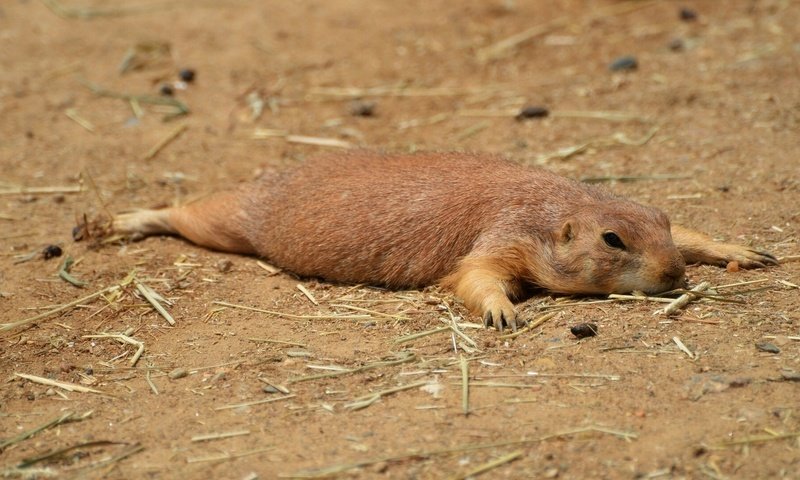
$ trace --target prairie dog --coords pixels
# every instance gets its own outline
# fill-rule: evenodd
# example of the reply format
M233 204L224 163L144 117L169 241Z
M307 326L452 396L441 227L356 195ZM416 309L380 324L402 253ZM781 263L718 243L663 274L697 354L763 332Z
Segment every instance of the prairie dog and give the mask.
M366 283L396 288L413 288L439 283L459 296L470 310L482 316L486 326L517 328L514 303L527 285L565 294L603 294L639 291L658 293L685 285L685 264L702 263L723 266L734 260L743 268L757 268L778 263L773 255L741 246L714 242L704 234L673 225L662 211L614 195L601 188L568 179L540 169L523 167L492 155L460 153L434 153L395 155L361 152L325 155L310 160L299 167L265 175L261 179L180 207L157 210L141 210L115 217L112 230L119 233L177 234L199 245L217 250L258 255L299 275L349 283Z

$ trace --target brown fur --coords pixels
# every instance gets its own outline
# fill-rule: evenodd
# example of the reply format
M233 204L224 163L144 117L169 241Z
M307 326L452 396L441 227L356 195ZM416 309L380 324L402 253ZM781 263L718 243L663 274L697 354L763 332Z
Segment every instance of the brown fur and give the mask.
M433 153L410 155L384 155L362 152L318 157L297 168L265 176L261 180L180 208L136 212L115 218L115 231L147 234L176 233L200 245L220 250L259 255L300 275L321 277L332 281L378 284L393 288L425 286L439 282L464 300L467 306L501 329L505 323L516 329L515 311L510 299L518 297L527 283L553 292L599 294L637 290L656 293L684 285L684 264L698 262L722 265L736 259L744 269L776 263L774 257L739 246L714 243L702 234L671 225L663 212L615 196L602 189L558 176L543 170L522 167L494 156L458 153ZM605 232L615 232L626 248L612 248L602 239Z

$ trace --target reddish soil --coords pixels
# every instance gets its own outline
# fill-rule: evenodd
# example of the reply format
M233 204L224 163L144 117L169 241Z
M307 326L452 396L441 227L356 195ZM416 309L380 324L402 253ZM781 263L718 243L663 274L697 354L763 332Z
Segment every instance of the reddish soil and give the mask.
M782 257L797 257L800 216L800 87L800 10L792 1L688 1L698 18L682 21L678 2L559 1L377 2L338 0L299 2L125 2L63 1L89 10L58 11L55 1L11 0L0 3L0 226L0 324L17 322L122 282L130 273L171 302L171 327L131 285L0 334L0 443L0 471L9 478L278 478L349 464L348 478L448 478L502 459L484 475L492 478L800 478L800 270L796 261L764 270L730 272L713 267L689 267L689 280L717 285L758 282L717 290L736 302L695 303L675 317L654 316L658 303L598 303L592 298L572 298L553 318L513 339L501 339L496 331L464 328L477 346L453 349L465 341L443 332L398 344L398 337L441 327L450 318L443 304L468 321L477 322L441 290L394 292L268 274L253 258L210 252L175 238L152 238L136 243L73 242L71 230L81 218L186 200L255 177L263 167L295 164L316 153L340 147L299 144L294 137L264 135L276 130L388 151L467 150L496 152L576 178L634 176L640 180L607 182L613 191L664 209L675 222L701 229L722 240L756 246ZM194 68L197 78L175 94L192 112L165 122L167 107L98 95L85 82L116 92L159 96L160 84L175 82L180 68ZM498 58L484 58L488 46L538 25L546 27ZM520 306L523 318L534 319L557 300L540 293ZM131 368L135 346L91 335L125 332L144 345L144 354ZM142 43L163 46L128 63L139 69L119 73L127 51ZM73 392L22 378L17 373L78 385L103 393ZM516 121L513 114L525 105L547 106L551 117ZM599 326L599 336L577 341L569 327L587 320ZM81 289L59 278L57 272L66 255L76 260L70 274L87 284ZM461 356L470 368L469 415L462 413ZM358 397L410 385L361 409L347 408ZM622 55L635 55L639 69L612 73L608 64ZM71 413L72 418L23 440L13 437ZM375 102L373 116L352 115L353 101ZM65 255L47 261L38 253L48 244L61 245ZM373 368L298 382L297 378L365 366ZM364 315L353 306L377 312L351 319L307 318L301 316ZM17 186L55 188L55 192L13 193ZM275 311L281 315L221 306L216 301ZM629 116L592 118L586 113L610 111ZM546 155L583 145L566 159ZM265 102L261 116L251 114L255 97ZM315 307L296 285L304 285L320 303ZM269 383L286 387L289 393L269 393ZM68 13L109 13L85 19ZM768 341L779 353L757 348ZM157 152L150 150L176 132ZM63 190L81 184L80 194ZM189 375L170 378L177 368Z

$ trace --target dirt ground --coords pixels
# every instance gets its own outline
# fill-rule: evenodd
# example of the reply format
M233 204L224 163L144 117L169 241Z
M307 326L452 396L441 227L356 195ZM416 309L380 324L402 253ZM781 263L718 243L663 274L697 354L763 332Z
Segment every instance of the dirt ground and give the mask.
M485 478L800 478L800 263L796 262L800 216L800 7L792 1L468 1L158 2L8 0L0 3L0 320L0 472L8 478L213 478L240 479L331 476L354 478L462 478L486 469ZM269 273L253 258L210 252L175 238L150 238L138 243L72 241L72 229L83 217L185 201L254 177L265 167L295 164L316 153L350 147L391 151L464 150L496 152L576 178L598 177L615 192L664 209L674 222L704 230L720 240L752 245L788 260L774 269L732 272L708 266L687 269L692 285L708 280L723 298L691 305L673 318L654 313L664 305L652 302L603 302L601 298L556 299L540 293L519 306L524 319L557 314L513 339L482 328L444 291L391 292ZM129 275L161 296L174 325L153 309ZM180 104L152 104L166 83L190 113L178 116ZM578 341L569 328L581 322L597 323L600 335ZM514 119L524 105L549 108L548 118ZM610 71L610 63L626 54L636 56L636 70ZM72 285L57 275L67 256L75 260L70 272L83 286ZM63 248L63 256L46 260L40 252L51 243ZM463 412L462 365L468 372L468 415ZM194 82L175 86L180 69L194 69ZM445 328L458 321L466 339ZM139 343L145 350L132 367Z

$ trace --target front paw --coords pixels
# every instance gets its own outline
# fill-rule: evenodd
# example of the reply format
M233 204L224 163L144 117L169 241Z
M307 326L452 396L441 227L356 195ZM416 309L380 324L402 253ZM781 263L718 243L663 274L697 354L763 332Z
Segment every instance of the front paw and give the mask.
M498 299L487 300L483 306L483 323L486 328L493 326L502 333L505 326L510 326L513 332L517 331L516 311L512 303L506 298Z
M718 265L725 267L730 262L737 262L740 268L748 269L763 268L769 265L778 265L779 263L776 257L769 253L754 250L738 245L724 244L720 246Z

